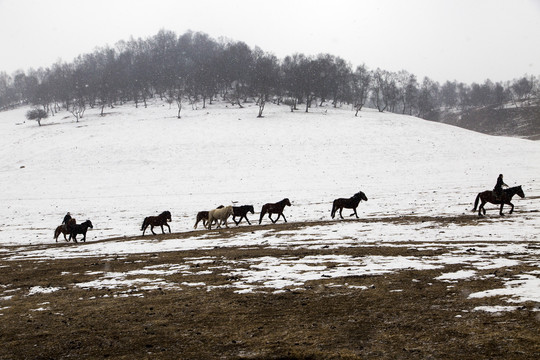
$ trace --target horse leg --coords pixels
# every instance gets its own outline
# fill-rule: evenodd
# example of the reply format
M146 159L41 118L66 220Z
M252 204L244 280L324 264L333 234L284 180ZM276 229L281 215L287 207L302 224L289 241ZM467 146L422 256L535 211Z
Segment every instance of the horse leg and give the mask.
M504 202L501 202L500 211L500 216L505 216L503 213Z
M287 221L282 211L280 214L283 218L285 222L286 224L287 222ZM279 220L279 215L278 218Z
M236 225L237 226L238 226L242 219L242 217L240 217L240 219L237 223L236 218L236 216L233 216L232 218L234 222Z
M339 208L339 214L341 219L344 219L342 215L342 212L343 208Z
M169 231L169 233L171 233L171 229L169 225L168 224L164 224L168 227Z
M278 219L277 219L274 221L271 216L271 213L268 214L270 221L271 219L271 222L275 224L279 218L279 217L278 215Z
M251 225L250 221L248 220L247 215L245 216L244 217L248 223L248 225Z
M350 214L352 215L350 216L355 215L357 219L359 218L356 211L356 208L353 208L353 212L354 210L353 214Z
M157 235L156 234L153 230L154 226L152 225L150 225L151 231L153 235Z
M478 216L480 217L484 216L482 214L482 210L484 210L484 214L485 216L485 211L484 206L485 202L482 201L479 207L478 208Z
M164 231L163 225L160 225L162 232L162 234L165 234Z
M514 210L514 206L511 202L507 203L511 206L511 211L510 209L509 214L512 214Z
M86 242L86 232L84 232L83 235L83 237L81 241L84 242Z

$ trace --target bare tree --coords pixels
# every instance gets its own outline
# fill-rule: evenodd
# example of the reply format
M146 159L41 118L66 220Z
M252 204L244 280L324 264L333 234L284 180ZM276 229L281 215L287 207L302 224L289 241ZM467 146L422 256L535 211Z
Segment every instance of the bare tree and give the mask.
M352 87L353 101L354 107L356 111L354 116L358 116L358 113L366 103L368 97L371 80L371 74L368 70L364 64L357 67L352 77Z
M259 106L258 118L261 118L264 110L265 104L268 98L276 88L278 84L279 68L277 58L273 55L265 53L257 48L254 54L255 62L251 76L251 87L254 93L257 97L257 102Z

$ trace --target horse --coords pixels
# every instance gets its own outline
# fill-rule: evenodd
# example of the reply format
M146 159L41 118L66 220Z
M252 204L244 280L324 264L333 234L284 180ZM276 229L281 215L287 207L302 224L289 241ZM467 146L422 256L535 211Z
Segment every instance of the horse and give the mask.
M217 208L209 211L207 223L208 227L207 226L208 230L211 230L211 226L214 220L216 220L217 224L217 228L220 228L220 225L224 223L227 228L228 228L227 219L231 216L233 215L233 207L231 206L227 206L222 208Z
M286 198L277 203L268 203L263 205L261 211L259 222L260 225L261 223L263 218L266 213L268 213L269 219L273 222L271 223L276 223L279 219L281 215L286 223L287 221L283 213L284 207L287 206L291 206L291 204L288 198ZM273 220L271 216L272 213L277 213L278 215L277 219Z
M483 206L488 202L495 204L500 204L500 210L499 212L500 216L504 216L503 212L503 208L506 203L512 207L509 214L513 214L514 206L511 202L512 198L516 194L522 198L526 197L525 196L521 185L519 186L512 187L510 188L504 189L502 195L500 199L496 198L492 190L487 190L478 194L475 201L473 210L471 211L475 212L477 208L479 201L482 201L478 209L478 214L480 217L486 214L486 210Z
M351 198L339 198L334 200L331 212L331 217L333 219L337 210L339 209L339 214L341 219L343 219L342 212L343 208L349 208L355 211L349 216L355 215L357 219L358 217L356 209L359 204L361 200L368 201L366 195L361 191L352 196Z
M196 218L196 222L194 226L194 229L197 229L197 226L200 221L203 221L203 227L207 228L207 221L209 213L209 211L200 211L199 213L198 211ZM222 208L225 206L221 205L216 208L218 209Z
M156 235L154 231L153 230L154 226L160 226L163 234L164 234L164 230L163 227L164 225L168 227L169 231L170 234L171 232L170 226L166 223L171 221L171 214L169 211L165 211L160 214L161 215L155 216L150 216L145 218L142 225L141 230L142 232L143 230L143 236L148 226L150 226L151 231L153 235Z
M87 220L81 224L71 224L69 227L70 237L70 241L72 238L74 242L77 243L76 236L78 234L82 234L84 239L80 240L84 242L86 241L86 235L88 228L92 228L93 230L93 225L90 220Z
M56 228L54 234L54 238L57 242L60 234L63 234L64 238L67 242L69 241L66 237L67 234L70 234L69 229L70 226L72 226L76 224L76 220L74 218L70 218L66 224L61 225Z
M233 220L238 227L239 224L244 217L250 226L251 224L247 217L247 213L250 212L254 215L254 209L253 205L244 205L242 206L238 206L240 207L233 206ZM237 222L235 218L240 217L239 221Z

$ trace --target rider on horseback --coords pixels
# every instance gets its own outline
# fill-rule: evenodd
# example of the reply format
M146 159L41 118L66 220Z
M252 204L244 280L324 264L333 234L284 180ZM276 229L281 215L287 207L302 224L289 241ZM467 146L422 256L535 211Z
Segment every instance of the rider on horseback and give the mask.
M67 212L67 213L64 218L62 224L63 226L64 224L67 225L69 221L70 219L71 221L72 216L71 218L70 212Z
M496 199L500 201L502 197L503 193L503 186L506 187L508 187L509 186L505 184L503 180L503 174L500 174L497 179L496 185L495 186L493 190L493 193Z
M66 212L68 213L66 214L61 225L66 232L68 232L69 231L68 226L70 222L71 219L72 221L72 218L70 214L70 212Z

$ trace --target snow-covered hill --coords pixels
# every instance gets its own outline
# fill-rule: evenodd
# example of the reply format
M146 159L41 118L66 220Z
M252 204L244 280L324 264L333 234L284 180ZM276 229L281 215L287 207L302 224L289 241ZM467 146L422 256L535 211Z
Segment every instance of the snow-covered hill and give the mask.
M255 107L240 109L217 104L204 109L186 110L181 120L170 106L157 102L145 109L126 105L110 110L105 117L90 109L78 124L66 112L44 121L45 127L24 120L25 108L0 113L0 210L0 253L4 260L30 259L41 260L89 256L115 259L141 253L255 246L265 249L319 249L323 254L301 257L263 257L243 260L243 271L233 259L226 267L238 280L224 286L239 292L303 287L305 281L325 278L385 274L402 270L441 270L433 281L457 282L496 276L485 273L513 267L520 275L504 270L504 286L469 295L473 297L503 296L512 303L540 302L538 271L540 217L537 202L540 197L540 143L521 139L489 136L438 123L365 109L358 118L345 109L315 108L309 113L290 113L288 107L269 106L263 119L257 119ZM279 201L287 196L293 204L284 211L289 222L313 222L308 226L263 226L226 234L204 231L190 233L198 211L230 204L254 204L257 213L249 218L256 223L262 204ZM502 218L494 206L488 206L488 218L479 221L470 211L477 192L492 188L499 173L504 173L507 185L522 185L527 198L515 198L516 213ZM80 222L90 218L94 225L86 244L53 246L53 231L68 210ZM439 250L440 256L340 256L324 254L324 250L368 246ZM360 204L358 211L362 220L329 222L332 199L351 196L361 189L370 199ZM171 210L173 235L156 241L152 236L134 240L128 236L139 235L143 217ZM106 273L84 286L100 288L152 281L139 278L126 282L125 277L132 273ZM135 274L170 274L182 270L186 264L163 264L160 269L141 267ZM484 311L516 311L517 306L479 307ZM30 292L59 290L55 287L44 289L33 287ZM195 262L214 261L210 258L186 259ZM95 241L120 236L115 240ZM6 302L12 297L2 293Z
M338 197L348 197L362 189L370 200L359 207L361 217L405 215L458 215L469 212L477 192L492 188L499 173L503 173L508 185L523 185L527 197L540 195L540 185L536 180L540 172L540 143L521 139L489 136L438 123L366 109L356 118L349 109L315 108L309 113L291 113L286 106L268 106L263 119L257 118L255 106L240 109L215 103L206 109L184 110L182 119L177 119L175 109L158 101L145 108L136 108L131 104L116 107L100 118L98 109L90 109L78 124L67 111L43 121L44 127L25 119L26 108L0 113L0 129L3 139L0 146L0 199L1 203L0 244L31 244L51 242L53 229L68 211L79 220L91 219L95 226L88 241L114 236L137 235L144 217L169 209L173 215L172 229L176 232L192 229L197 211L211 209L220 204L253 204L257 212L264 203L290 198L294 205L285 212L289 222L329 219L332 200ZM535 209L534 200L516 200L517 210ZM487 215L496 216L494 209Z

